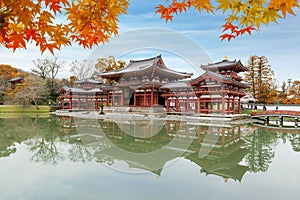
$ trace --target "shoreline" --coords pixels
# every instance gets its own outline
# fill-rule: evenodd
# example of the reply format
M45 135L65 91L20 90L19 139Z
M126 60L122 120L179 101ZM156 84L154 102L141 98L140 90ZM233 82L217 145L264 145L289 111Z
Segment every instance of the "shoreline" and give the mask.
M105 112L105 114L100 114L99 115L100 111L94 111L96 110L87 111L79 110L74 112L74 110L71 111L67 110L57 110L57 111L49 113L58 116L63 116L79 118L87 119L106 120L110 120L119 121L121 120L128 121L182 121L191 123L195 124L200 123L213 123L222 125L222 123L227 124L246 124L251 123L256 120L250 119L250 115L245 114L227 115L224 116L219 114L203 114L194 116L185 114L179 115L168 115L165 113L136 113L128 112L130 113L112 112Z

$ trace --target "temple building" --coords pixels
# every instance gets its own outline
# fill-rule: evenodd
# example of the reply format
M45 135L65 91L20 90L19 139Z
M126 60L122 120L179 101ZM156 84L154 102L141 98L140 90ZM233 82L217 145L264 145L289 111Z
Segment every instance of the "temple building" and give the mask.
M111 81L115 81L116 83L113 90L109 93L112 97L110 98L113 105L128 106L147 107L151 107L157 105L165 106L165 100L162 96L162 92L159 88L170 81L176 81L184 79L189 78L194 74L188 73L175 71L167 68L160 55L152 58L140 60L130 60L130 62L124 69L104 73L100 74L101 78L109 79Z
M230 114L240 114L241 110L241 98L246 95L244 89L250 87L246 84L241 82L242 78L237 74L240 72L248 71L248 69L242 65L241 61L230 61L225 57L222 61L206 65L201 65L201 68L205 70L205 73L193 80L167 83L159 89L165 90L163 95L166 99L166 108L168 113L172 109L178 112L194 112L199 114L204 113L218 113L223 115Z
M107 101L107 91L103 90L102 86L104 82L100 81L88 79L84 79L86 80L79 80L74 82L74 87L69 87L65 86L61 88L58 92L60 94L59 98L61 102L62 108L63 109L98 109L99 105L99 103L103 103L103 101Z
M99 74L101 81L89 80L76 81L73 88L64 87L59 91L61 95L60 98L62 102L62 109L97 109L100 103L105 106L120 107L151 107L160 106L165 107L167 112L180 112L200 114L208 114L215 113L223 115L232 114L239 114L241 111L241 98L245 96L244 89L248 88L248 84L242 83L242 78L237 74L249 70L239 61L230 61L226 58L219 62L199 66L206 72L199 77L192 79L192 73L174 71L166 66L160 54L158 56L146 59L138 60L130 60L130 62L125 68L118 70L106 72ZM107 85L102 82L103 78L114 84Z

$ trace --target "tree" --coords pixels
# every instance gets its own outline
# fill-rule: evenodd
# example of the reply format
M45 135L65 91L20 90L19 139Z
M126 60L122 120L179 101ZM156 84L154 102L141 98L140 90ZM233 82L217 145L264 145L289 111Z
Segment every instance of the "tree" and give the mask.
M116 61L116 59L112 56L110 56L106 58L100 58L98 59L96 64L95 65L96 70L98 70L100 72L105 72L117 70L121 69L125 67L126 63L125 61L121 60Z
M26 48L27 42L33 42L39 47L41 52L48 50L53 53L55 49L59 49L63 46L68 46L75 42L85 48L92 48L93 45L97 45L108 41L111 36L118 34L118 18L121 14L125 14L129 4L129 0L59 0L0 0L0 44L8 48L15 50L19 48ZM260 29L261 24L276 23L279 18L286 17L287 13L295 15L293 9L298 8L298 0L272 0L268 1L260 0L217 0L213 3L209 0L172 0L168 6L158 5L156 10L167 22L173 19L174 14L180 14L194 8L201 13L205 11L213 15L218 10L228 15L223 26L225 33L220 36L222 40L227 39L235 38L246 33L251 34L251 31ZM65 23L59 23L59 19L65 14Z
M252 94L253 98L257 99L256 98L256 92L257 94L256 87L256 81L255 77L257 76L256 73L255 66L256 68L257 62L257 56L250 56L250 57L247 62L248 64L249 71L245 74L245 81L249 83L250 87L250 91Z
M47 80L47 82L49 90L49 98L53 101L55 101L57 96L56 92L58 88L58 86L56 82L55 81L56 76L57 76L59 70L64 67L64 61L60 61L57 57L52 57L54 58L38 59L35 62L34 60L35 66L36 68L31 70L33 73L41 77L42 78Z
M299 80L295 80L295 82L294 80L289 91L289 95L291 95L293 99L293 102L292 103L296 104L300 104L300 82Z
M276 104L280 103L279 101L279 97L278 93L274 87L273 89L271 89L269 93L267 98L267 102L265 103L270 104Z
M46 100L48 95L47 92L46 81L41 78L41 77L33 75L32 76L31 74L27 76L26 81L22 86L15 94L13 97L16 100L14 101L21 102L24 106L27 105L34 104L37 110L40 108L38 106L42 100Z
M95 68L88 60L84 60L80 61L76 60L71 63L71 70L70 70L73 74L78 80L82 80L85 79L90 78L90 77L93 73L95 69Z
M125 61L121 60L116 61L116 59L112 56L111 56L104 58L100 58L98 59L96 64L95 65L96 70L101 73L104 72L112 71L121 69L125 67L126 63ZM105 80L106 83L110 84L115 83L115 81Z
M84 47L91 47L102 42L107 42L112 35L117 35L118 31L117 23L119 14L125 14L129 1L127 0L76 0L72 1L66 0L18 0L0 0L0 43L6 47L15 50L18 48L26 48L26 42L33 42L40 47L41 53L48 49L52 54L54 49L59 49L63 46L71 45L71 42L75 42ZM66 23L59 23L57 19L62 17L62 13L66 13Z
M282 103L280 104L284 103L284 101L287 97L287 89L286 82L284 81L281 86L281 91L279 93L278 99L279 97L279 103Z
M36 68L32 69L31 71L35 74L39 76L43 79L45 80L48 77L49 73L49 68L47 59L38 59L33 61Z
M259 103L267 103L269 96L274 84L273 85L274 73L272 69L271 71L271 66L270 66L266 57L264 56L250 56L248 63L249 67L249 71L245 73L245 79L250 85L250 90L252 93L253 97L257 99Z

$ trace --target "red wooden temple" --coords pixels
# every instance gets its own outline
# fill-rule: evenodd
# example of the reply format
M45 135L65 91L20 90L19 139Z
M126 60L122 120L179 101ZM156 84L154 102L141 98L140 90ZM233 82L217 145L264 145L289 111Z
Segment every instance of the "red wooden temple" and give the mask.
M248 69L242 65L241 61L230 61L226 58L219 62L201 66L201 68L205 70L205 73L195 79L187 81L171 82L161 87L164 91L163 96L166 100L166 108L167 112L171 109L177 112L195 112L199 114L202 113L219 113L223 115L228 114L240 114L241 110L241 98L246 95L243 90L249 87L247 84L241 82L242 78L237 74L240 72L248 71Z
M129 64L124 68L120 70L116 71L108 72L101 74L101 77L116 82L113 89L110 94L113 96L114 105L128 106L145 107L151 107L157 105L165 105L165 100L162 96L162 92L159 88L168 82L172 81L176 81L192 77L192 73L178 72L167 68L160 55L159 56L147 59L139 60L131 60Z
M249 70L239 61L230 61L226 59L219 62L201 66L206 72L202 75L194 79L190 79L193 73L180 72L167 68L160 55L152 58L137 60L132 60L124 69L99 74L102 79L106 79L113 84L109 85L104 84L103 81L88 80L76 81L73 88L65 87L60 89L60 98L62 102L62 109L97 109L100 102L105 106L111 106L118 107L122 106L131 107L148 107L161 106L166 107L166 112L180 112L207 113L233 114L240 113L240 99L246 94L242 91L249 86L243 83L242 79L237 73Z
M103 83L102 81L87 79L84 80L74 81L74 87L69 87L65 86L61 88L58 92L60 94L59 99L61 100L62 108L63 109L98 109L99 107L99 103L102 103L107 101L107 96L106 94L107 92L100 88Z

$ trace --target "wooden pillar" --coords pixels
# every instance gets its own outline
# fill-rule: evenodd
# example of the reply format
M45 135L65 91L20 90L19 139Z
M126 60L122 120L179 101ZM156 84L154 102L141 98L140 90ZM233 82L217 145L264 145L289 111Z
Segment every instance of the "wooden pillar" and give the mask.
M111 106L109 105L110 103L110 94L108 92L107 99L107 106Z
M284 126L283 125L283 116L279 116L280 123L280 127Z
M169 112L169 107L170 101L171 100L167 99L166 104L166 112Z
M240 97L238 97L238 114L241 114L241 106Z
M269 116L266 116L265 119L265 124L268 125L269 125Z
M151 101L150 106L153 106L154 105L154 101L153 88L151 90Z
M146 90L144 90L144 107L146 107Z
M197 98L198 114L200 114L200 105L201 107L200 97Z
M189 105L190 101L189 103L189 97L187 95L186 99L187 97L186 102L186 112L189 112Z
M70 109L72 109L72 97L70 96L69 100L70 98Z
M134 90L134 106L136 106L136 90Z
M96 100L95 103L95 109L98 110L98 99L94 99Z
M112 103L111 101L113 107L114 105L115 107L115 92L113 92L112 95Z
M198 138L197 136L198 142L199 144L201 141L201 127L199 124L197 127L197 132Z
M121 93L120 104L120 106L124 106L124 91L122 89Z
M225 145L225 130L226 129L222 128L222 147L226 146Z
M210 100L210 113L213 113L213 102L214 101Z
M221 107L223 108L221 108L222 110L222 115L225 115L225 98L223 94L222 97L222 103L221 101L222 105Z
M177 97L176 96L175 103L176 112L179 112L179 101Z
M228 96L227 103L227 110L229 113L230 109L230 96Z
M233 95L232 102L232 114L235 114L235 97Z
M295 126L296 127L298 127L298 118L296 117L294 118Z

